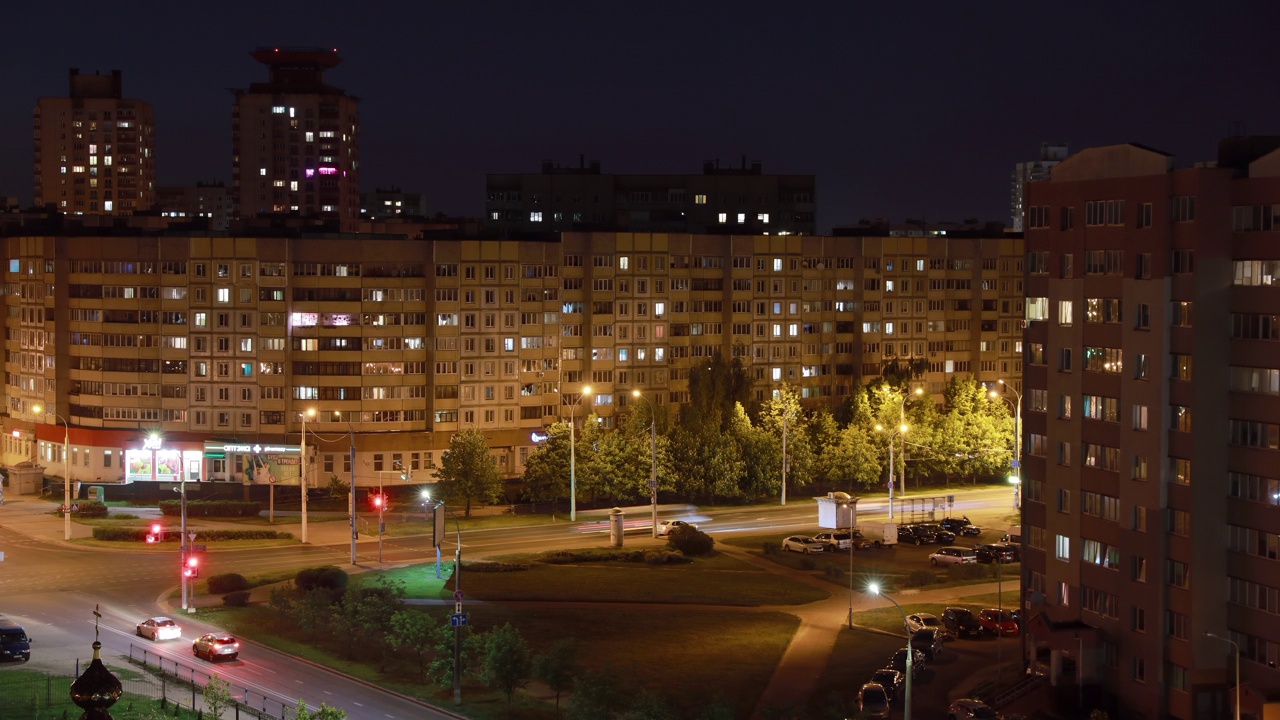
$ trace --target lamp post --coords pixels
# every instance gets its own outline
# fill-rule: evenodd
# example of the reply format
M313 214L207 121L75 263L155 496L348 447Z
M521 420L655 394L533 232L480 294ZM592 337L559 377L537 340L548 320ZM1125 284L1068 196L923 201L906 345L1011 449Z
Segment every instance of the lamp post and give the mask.
M786 493L787 457L787 413L782 413L782 456L781 479L781 489L780 504L786 506Z
M1000 397L1013 406L1015 413L1015 444L1014 455L1011 465L1015 472L1009 477L1009 483L1014 486L1013 493L1013 509L1020 509L1021 437L1021 393L1003 380L998 380L999 384L1015 394L1016 402L993 391L991 393L991 397Z
M652 537L658 538L657 501L657 464L656 441L656 409L651 401L636 388L632 393L633 397L644 400L648 404L651 415L650 429L651 433L651 475L649 483L651 494L651 507Z
M908 429L908 425L902 424L889 435L889 477L888 481L889 503L889 511L888 516L891 521L894 517L893 505L894 495L894 470L895 466L894 453L894 444L896 439L900 436L904 435ZM876 425L876 431L884 431L885 428L881 425Z
M349 419L339 411L334 411L334 415L345 420L349 430L350 450L350 479L349 502L349 521L351 537L350 544L350 560L353 565L357 564L357 540L355 491L356 457L356 450L353 427Z
M65 427L63 460L64 472L64 507L63 511L64 523L64 540L71 541L71 496L72 468L69 451L69 422L57 413L45 411L40 405L35 405L32 409L38 415L42 414L55 416L56 421L61 421Z
M905 612L901 606L890 596L882 592L879 586L874 583L868 586L868 590L874 595L878 595L888 600L899 610L902 615L907 636L905 671L904 720L911 720L911 696L912 674L912 658L914 651L910 642L910 633Z
M916 387L911 393L899 396L899 425L905 429L906 428L905 415L905 403L909 398L911 394L918 396L923 396L923 388ZM903 491L905 494L905 464L906 460L905 445L905 436L901 437L902 447L900 455L902 466L899 475L903 485Z
M456 514L454 514L456 537L455 559L453 579L455 590L455 612L451 620L454 631L453 684L454 705L461 705L461 679L460 654L461 647L460 628L466 621L466 617L462 610L462 594L460 586L461 564L461 542L460 525ZM442 501L434 507L434 512L448 511L446 504ZM423 497L429 501L429 495L424 493ZM439 545L437 544L437 556L439 556ZM443 527L438 523L436 527Z
M576 459L575 414L576 408L583 398L589 396L591 392L590 386L585 386L577 399L570 403L571 414L570 429L570 448L571 452L570 463L570 478L571 482L570 503L570 522L576 522Z
M1234 706L1234 720L1240 720L1241 715L1240 700L1240 650L1238 644L1234 641L1228 638L1209 632L1205 632L1204 635L1230 644L1233 648L1235 656L1235 687L1234 691L1235 695Z
M309 490L307 473L308 467L307 447L306 443L307 435L307 419L316 415L316 408L309 408L301 413L302 423L302 429L300 446L301 464L300 468L301 500L301 543L308 544L308 512L307 507Z

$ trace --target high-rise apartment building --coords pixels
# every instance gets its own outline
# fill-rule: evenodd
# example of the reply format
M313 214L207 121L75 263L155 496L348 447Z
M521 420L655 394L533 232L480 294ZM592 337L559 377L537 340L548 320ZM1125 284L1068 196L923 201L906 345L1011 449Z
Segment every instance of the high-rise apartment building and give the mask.
M405 192L395 187L377 188L374 192L361 194L361 215L364 219L373 220L423 219L428 217L428 211L426 195L422 193Z
M1039 159L1016 164L1011 177L1011 227L1016 232L1023 232L1025 186L1029 183L1049 179L1052 167L1068 157L1068 147L1065 143L1056 145L1042 142Z
M1023 250L1020 238L673 235L642 233L566 233L555 242L376 237L149 232L123 236L117 228L40 234L29 224L0 239L9 254L9 319L4 460L18 463L31 448L56 475L62 463L62 428L31 412L36 403L69 420L76 477L122 478L121 457L140 457L140 467L156 467L141 430L156 430L180 449L184 472L203 478L242 478L251 448L261 444L296 451L304 409L318 409L309 429L321 431L319 477L347 477L348 419L358 448L357 484L372 486L395 460L421 468L461 429L482 429L504 475L518 476L536 446L532 434L571 414L566 402L591 385L589 408L610 428L637 389L658 406L687 403L689 370L715 354L744 360L758 401L781 382L797 386L805 406L835 409L891 363L909 361L928 391L941 393L950 374L968 374L987 382L1018 376L1020 355Z
M40 97L34 112L35 169L34 200L37 207L52 206L59 212L67 214L127 215L151 209L155 199L155 126L151 105L140 100L124 98L121 72L87 75L74 68L69 71L69 94L65 97Z
M721 167L718 161L704 163L703 174L602 174L599 162L580 162L578 167L563 167L544 161L541 173L487 175L486 224L505 237L517 238L566 231L613 231L706 234L815 235L816 184L814 175L765 175L759 162L748 165L744 157L741 167Z
M194 185L180 186L162 186L157 189L156 207L163 217L186 218L208 222L209 230L226 231L231 224L233 205L230 193L223 182L218 182L198 182Z
M1163 153L1134 144L1089 148L1059 163L1048 180L1027 186L1027 342L1023 397L1024 456L1023 561L1028 650L1048 655L1054 675L1066 657L1074 659L1082 678L1115 696L1124 718L1226 718L1236 697L1244 698L1243 717L1262 717L1265 698L1280 697L1280 472L1280 365L1276 342L1280 339L1280 138L1235 138L1222 142L1218 161L1180 169ZM1233 642L1238 647L1242 689L1234 688Z
M232 127L233 163L232 189L238 218L265 215L290 215L338 221L342 231L355 231L359 220L359 124L357 99L326 83L323 73L342 62L336 50L300 48L259 48L250 55L269 68L269 80L235 92Z

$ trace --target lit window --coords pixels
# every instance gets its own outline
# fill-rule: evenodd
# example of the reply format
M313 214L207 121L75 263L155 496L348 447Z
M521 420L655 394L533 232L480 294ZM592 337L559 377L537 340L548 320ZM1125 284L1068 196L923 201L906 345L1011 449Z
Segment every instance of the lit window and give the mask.
M263 168L260 168L260 176L266 176L267 174L267 170L265 167L261 167Z
M737 213L737 223L741 224L746 222L746 213Z
M707 195L703 194L696 194L694 200L695 204L703 205L707 203Z
M314 132L309 131L305 133L305 142L309 143L314 142Z
M290 190L295 192L298 191L298 181L294 180L290 182Z
M230 288L216 288L216 300L220 303L226 303L230 302Z
M775 258L773 261L773 271L778 272L783 271L783 260L780 258Z
M113 201L109 200L104 200L104 211L109 212L113 210Z
M531 211L530 216L530 222L543 222L543 213L540 211Z
M273 114L285 114L286 110L285 106L273 106L272 110Z
M779 367L773 367L771 371L772 373L772 380L776 381L780 381L782 378L782 369Z
M718 213L718 223L727 223L727 213Z
M757 213L757 219L763 223L767 224L769 221L769 213Z

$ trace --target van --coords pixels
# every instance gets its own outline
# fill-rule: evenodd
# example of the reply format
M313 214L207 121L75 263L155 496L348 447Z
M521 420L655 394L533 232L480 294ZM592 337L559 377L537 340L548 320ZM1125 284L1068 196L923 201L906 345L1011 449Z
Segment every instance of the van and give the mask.
M30 638L22 627L13 621L0 617L0 660L15 660L28 661L30 657Z
M999 541L1017 544L1022 544L1022 534L1021 525L1011 526L1006 534Z

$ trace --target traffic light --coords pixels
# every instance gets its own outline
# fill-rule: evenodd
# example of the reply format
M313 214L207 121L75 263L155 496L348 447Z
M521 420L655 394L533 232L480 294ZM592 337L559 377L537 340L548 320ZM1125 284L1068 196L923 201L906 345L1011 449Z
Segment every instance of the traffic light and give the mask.
M199 577L199 558L195 555L188 555L185 566L183 569L183 575L189 579L194 579Z
M163 539L163 526L158 523L151 524L150 532L146 537L146 543L151 544L161 542Z
M374 508L380 511L384 509L385 503L385 494L371 494L371 500Z

